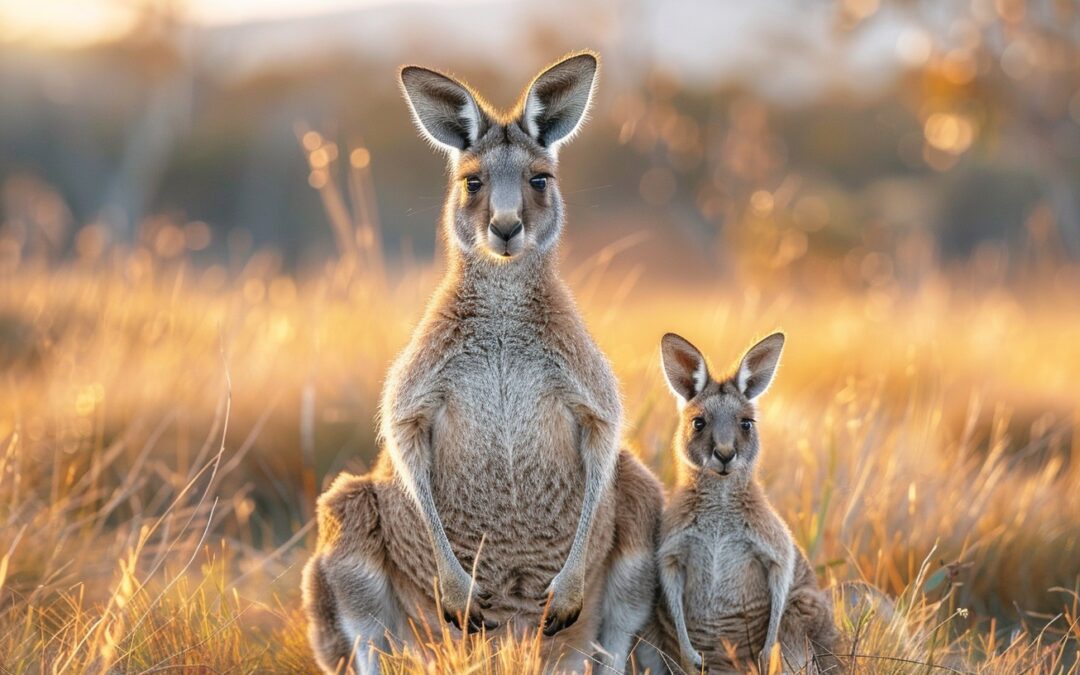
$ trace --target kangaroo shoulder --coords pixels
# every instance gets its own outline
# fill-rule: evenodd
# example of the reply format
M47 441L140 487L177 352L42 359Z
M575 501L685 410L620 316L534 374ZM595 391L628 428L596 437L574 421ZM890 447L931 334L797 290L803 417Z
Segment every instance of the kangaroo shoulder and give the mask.
M745 516L747 524L754 538L768 556L778 559L793 558L796 554L796 548L793 537L787 525L761 491L758 498L747 503Z
M441 360L448 358L465 339L468 310L454 292L455 285L452 277L444 280L429 302L423 315L412 332L409 342L396 358L391 368L390 378L406 376L410 371L430 369Z
M661 537L663 541L682 539L686 533L692 526L696 518L697 500L694 490L686 488L679 488L672 494L668 504L663 513L661 521Z
M579 319L573 320L556 321L552 330L545 330L543 340L549 361L573 400L594 411L603 411L605 416L621 416L621 402L618 384L611 366L607 358Z
M544 322L543 338L547 348L568 358L580 358L589 359L602 354L593 339L569 291L560 281L552 284L551 290L544 298L545 307L542 313Z
M444 367L459 351L460 333L450 321L426 318L416 329L408 344L395 359L387 374L380 403L380 420L384 427L393 418L401 415L408 416L429 407L439 396Z

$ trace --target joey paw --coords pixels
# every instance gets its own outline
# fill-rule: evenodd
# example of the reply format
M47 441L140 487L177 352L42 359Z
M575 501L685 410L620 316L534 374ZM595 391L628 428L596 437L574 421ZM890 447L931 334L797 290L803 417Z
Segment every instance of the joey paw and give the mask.
M779 643L773 643L770 645L766 645L759 654L757 660L758 671L764 675L766 675L771 672L772 662L775 661L776 665L780 665L782 658L779 647Z
M697 651L695 650L688 654L687 663L689 667L689 672L695 674L704 672L705 666L704 657Z

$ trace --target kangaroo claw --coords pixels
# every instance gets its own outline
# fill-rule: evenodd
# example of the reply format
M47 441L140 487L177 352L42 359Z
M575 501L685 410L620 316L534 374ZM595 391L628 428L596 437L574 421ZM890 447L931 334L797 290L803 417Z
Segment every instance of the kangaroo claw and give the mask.
M472 612L465 623L465 628L462 627L462 620L460 615L444 610L443 615L444 621L451 624L456 628L468 634L480 633L481 629L492 630L499 626L499 622L494 620L485 619L479 611Z
M574 624L580 616L580 608L563 617L549 616L545 622L544 630L543 631L544 635L550 637L567 628Z

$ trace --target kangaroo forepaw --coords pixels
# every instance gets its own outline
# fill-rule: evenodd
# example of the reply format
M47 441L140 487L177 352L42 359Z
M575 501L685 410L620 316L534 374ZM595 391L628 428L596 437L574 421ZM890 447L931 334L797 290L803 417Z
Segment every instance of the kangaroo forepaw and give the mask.
M574 624L580 616L581 608L578 608L561 615L549 614L546 618L543 631L544 635L550 637L567 628Z
M492 630L498 627L498 622L493 620L484 619L482 614L478 611L470 612L468 619L464 623L466 628L462 628L462 615L444 611L443 616L444 620L457 628L468 634L480 633L481 629L488 630Z
M444 620L459 629L470 634L476 633L483 629L491 630L499 626L498 622L485 619L482 611L491 608L492 595L472 585L472 597L469 596L471 580L467 583L463 582L447 584L440 584L442 598L441 602ZM468 611L466 616L466 606Z
M487 610L491 608L493 595L489 592L483 591L474 591L474 603L482 610Z
M581 615L581 607L584 602L584 593L583 584L575 581L565 582L562 575L557 575L548 588L548 593L542 603L545 609L543 627L543 634L549 637L573 625Z

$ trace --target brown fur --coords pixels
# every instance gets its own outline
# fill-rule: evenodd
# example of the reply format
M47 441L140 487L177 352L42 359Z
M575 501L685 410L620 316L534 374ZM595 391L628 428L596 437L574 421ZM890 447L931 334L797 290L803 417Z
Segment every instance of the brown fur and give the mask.
M450 180L443 220L449 247L448 273L385 383L379 412L383 450L372 474L335 483L321 505L320 548L306 570L305 599L317 654L325 670L342 658L367 673L379 667L364 651L369 644L385 649L387 633L401 637L408 620L447 621L467 629L535 629L545 614L544 632L570 655L588 654L597 638L620 670L633 633L648 619L655 582L654 542L660 505L657 486L643 466L619 448L622 412L617 383L608 362L589 334L555 268L554 252L563 224L563 205L556 175L558 145L574 134L589 102L597 62L593 55L575 54L535 78L513 116L497 115L466 87L437 72L409 66L400 75L416 122L432 143L451 154ZM342 644L362 646L357 655L342 654Z
M355 650L362 655L365 645L352 645L336 627L340 617L339 602L347 601L349 590L333 586L328 578L348 579L359 561L367 561L384 576L398 601L399 621L384 626L390 638L402 643L410 639L407 617L437 625L434 590L434 561L414 504L396 482L391 464L384 457L369 474L363 476L341 473L318 501L319 538L317 551L305 568L304 591L305 609L311 623L312 641L327 670L333 671L337 663L350 663ZM610 537L606 539L605 564L594 566L595 574L611 569L617 561L647 556L650 562L660 534L660 514L663 507L662 489L656 477L632 454L622 450L616 469ZM594 591L587 600L586 620L559 634L558 643L591 652L592 637L600 630L599 584L591 583ZM628 592L645 599L650 612L656 591L654 573L645 576L646 584L634 582L629 590L608 586L604 595ZM538 627L540 608L535 602L526 604L517 623L524 628ZM492 614L516 610L500 604L492 607ZM464 560L473 562L466 551L461 552ZM533 582L532 591L541 586Z

